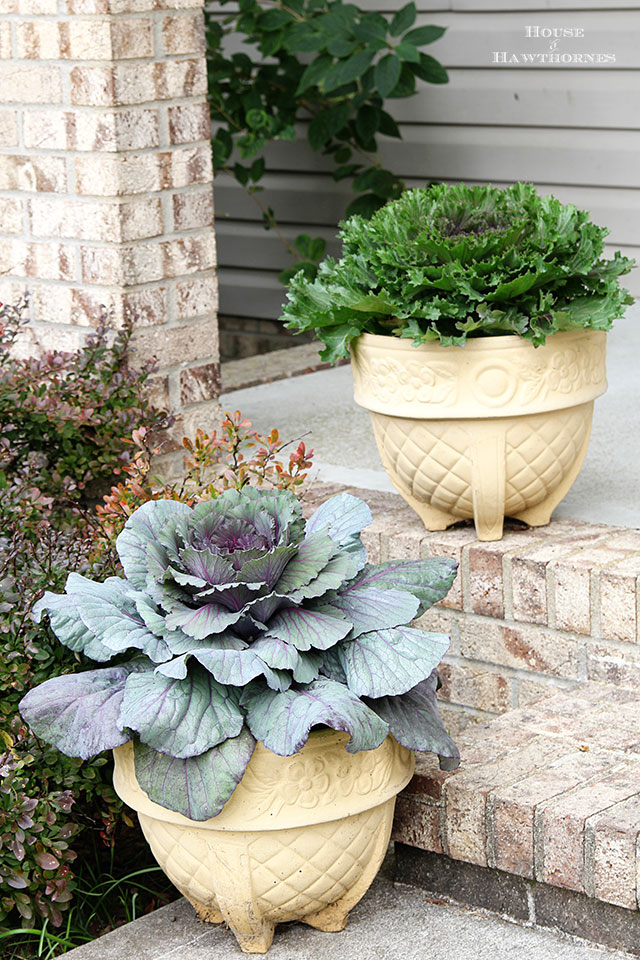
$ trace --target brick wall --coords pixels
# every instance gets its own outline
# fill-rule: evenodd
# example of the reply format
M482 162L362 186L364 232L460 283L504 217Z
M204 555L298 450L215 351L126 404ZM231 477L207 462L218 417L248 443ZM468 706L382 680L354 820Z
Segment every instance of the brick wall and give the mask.
M15 300L26 288L30 295L32 333L22 350L33 352L38 345L68 349L78 345L105 305L118 321L128 314L137 317L133 359L157 355L160 365L154 393L160 402L184 412L188 427L216 420L219 385L216 263L203 27L202 0L0 0L0 300Z

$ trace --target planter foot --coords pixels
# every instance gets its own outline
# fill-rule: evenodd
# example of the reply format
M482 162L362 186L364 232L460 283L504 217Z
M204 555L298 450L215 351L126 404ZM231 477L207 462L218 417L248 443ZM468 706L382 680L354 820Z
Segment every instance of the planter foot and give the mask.
M422 521L426 529L433 532L444 530L456 523L460 522L461 518L432 506L428 503L419 500L404 491L397 486L398 491L407 504L416 512Z
M272 943L274 935L275 925L264 920L257 922L253 922L250 927L244 925L228 924L235 937L242 951L246 953L263 954L267 952Z
M349 916L349 910L344 908L339 901L321 910L316 913L308 915L302 918L302 922L316 929L326 932L338 932L343 930L346 926Z
M205 922L215 924L220 924L224 922L224 918L221 912L217 909L206 905L189 897L187 898L194 908L199 919Z

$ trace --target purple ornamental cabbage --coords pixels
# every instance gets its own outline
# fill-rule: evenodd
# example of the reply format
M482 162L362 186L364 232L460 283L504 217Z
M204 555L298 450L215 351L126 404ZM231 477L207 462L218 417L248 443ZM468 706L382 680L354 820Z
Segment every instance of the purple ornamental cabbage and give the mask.
M435 751L448 769L457 765L459 753L443 727L436 705L437 666L448 646L448 637L406 626L449 591L458 565L446 558L368 565L359 533L372 519L366 503L345 493L325 502L305 524L299 502L291 493L250 489L232 490L193 508L176 501L159 500L146 503L132 514L116 542L125 578L111 577L101 584L70 573L64 595L46 593L33 610L38 620L46 610L53 630L64 645L98 662L117 661L114 665L49 680L29 692L20 703L21 713L36 734L68 755L85 759L133 740L138 783L156 803L200 821L218 814L242 777L257 740L279 755L289 756L304 746L312 727L322 725L349 733L348 752L376 748L390 732L406 748Z

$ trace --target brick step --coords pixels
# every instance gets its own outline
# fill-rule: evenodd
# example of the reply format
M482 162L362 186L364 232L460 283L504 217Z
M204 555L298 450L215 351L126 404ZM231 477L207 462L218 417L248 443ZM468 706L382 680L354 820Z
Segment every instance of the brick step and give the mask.
M508 524L501 542L480 543L470 523L439 533L429 533L400 497L380 492L317 484L310 493L308 508L344 489L368 501L375 517L363 536L371 562L449 555L461 564L451 593L417 622L420 626L450 634L452 645L440 668L443 685L439 693L441 711L462 752L459 771L443 773L432 755L419 755L415 776L398 801L394 836L398 848L399 880L422 885L435 894L493 909L519 920L553 926L640 955L639 875L640 793L640 650L638 643L638 578L640 574L640 531L561 519L537 529Z
M398 799L394 835L398 845L398 880L424 886L430 891L525 920L555 927L640 956L639 876L640 794L640 691L589 682L570 694L558 693L486 723L471 725L458 737L462 760L458 771L443 773L432 755L418 755L415 776Z
M540 529L507 524L502 541L488 543L478 541L472 524L463 524L444 532L430 533L398 495L317 482L306 497L308 512L329 496L344 490L364 498L373 510L373 523L362 533L370 561L449 555L460 563L460 571L448 596L418 621L422 627L450 634L451 647L441 667L443 686L440 696L443 713L454 736L471 723L485 721L559 690L570 690L588 681L640 687L640 646L638 642L638 579L640 575L640 530L559 519Z

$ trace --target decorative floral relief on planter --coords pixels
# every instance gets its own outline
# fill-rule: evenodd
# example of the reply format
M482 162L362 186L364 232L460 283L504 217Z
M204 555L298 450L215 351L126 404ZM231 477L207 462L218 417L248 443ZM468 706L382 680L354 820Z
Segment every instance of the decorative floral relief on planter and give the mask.
M449 405L455 402L457 391L457 379L449 364L441 364L418 359L405 362L385 357L380 359L363 360L360 364L362 376L367 380L373 393L381 400L385 402L398 397L407 402L434 403Z
M293 756L288 764L279 763L277 769L261 767L248 767L242 782L243 790L256 796L256 815L244 814L249 822L257 816L264 816L265 812L278 813L285 807L301 807L312 810L320 805L329 805L352 796L365 797L384 786L390 779L395 764L400 760L406 764L407 751L395 741L390 741L383 757L374 751L363 751L356 754L346 754L343 746L326 749L314 756Z
M530 367L520 370L519 375L523 383L521 397L522 403L528 403L541 396L547 396L552 393L571 394L584 386L592 384L597 385L605 379L606 375L605 355L596 345L589 345L582 348L567 348L555 354L548 363L542 361Z

